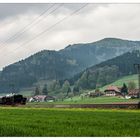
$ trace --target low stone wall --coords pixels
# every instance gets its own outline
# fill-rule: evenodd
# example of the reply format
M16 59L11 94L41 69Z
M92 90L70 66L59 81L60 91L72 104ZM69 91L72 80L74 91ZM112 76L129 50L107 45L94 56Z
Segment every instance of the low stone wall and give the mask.
M130 109L139 109L140 107L140 103L117 103L113 104L50 104L46 105L46 107L51 108L115 108Z

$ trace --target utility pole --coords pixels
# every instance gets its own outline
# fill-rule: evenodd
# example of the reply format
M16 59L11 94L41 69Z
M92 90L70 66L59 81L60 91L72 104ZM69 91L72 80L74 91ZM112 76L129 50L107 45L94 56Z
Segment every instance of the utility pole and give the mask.
M140 64L134 64L134 68L137 70L138 78L138 86L139 90L138 94L138 98L140 98Z
M54 52L54 69L55 79L57 83L57 78L56 65L56 55L55 57L56 54Z

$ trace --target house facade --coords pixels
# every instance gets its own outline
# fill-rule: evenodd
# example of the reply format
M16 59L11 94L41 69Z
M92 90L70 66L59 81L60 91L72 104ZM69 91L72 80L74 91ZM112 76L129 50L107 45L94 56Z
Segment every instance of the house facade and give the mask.
M29 100L29 102L54 102L55 101L55 97L48 95L38 95L31 97Z
M105 96L120 96L121 94L121 92L119 88L115 86L109 86L103 91L105 92Z

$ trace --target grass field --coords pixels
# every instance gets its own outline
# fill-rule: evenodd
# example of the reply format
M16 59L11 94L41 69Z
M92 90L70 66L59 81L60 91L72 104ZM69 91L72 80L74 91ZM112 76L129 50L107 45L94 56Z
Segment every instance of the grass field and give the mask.
M78 104L76 103L85 104L89 104L87 103L92 104L99 104L104 103L102 104L111 103L126 102L137 102L140 100L138 99L128 99L120 98L116 96L114 97L110 97L102 96L94 98L87 98L89 97L85 98L82 98L78 96L76 96L71 99L69 98L64 100L63 103L69 103L67 104L71 103L75 103Z
M136 103L140 101L139 99L122 99L118 97L101 97L91 98L87 98L81 99L81 97L80 96L77 96L73 97L73 99L70 99L70 98L63 100L65 101L53 102L50 103L46 102L34 102L28 103L27 102L26 107L34 107L32 108L37 107L41 108L40 107L46 108L45 107L49 104L103 104L114 103L118 103L122 102L121 103L125 102L132 103Z
M10 108L1 107L0 110L0 136L140 136L140 111L138 110L107 110L87 109L57 109L33 108L34 109L27 108L16 108L8 107Z
M63 100L65 101L50 102L51 103L47 102L28 102L25 107L31 107L29 108L39 107L39 108L43 107L43 108L47 107L48 104L101 104L116 103L125 103L123 102L132 103L136 103L140 101L139 99L124 99L114 96L116 97L107 97L103 96L94 98L83 98L82 100L80 96L76 96L71 99L70 98Z
M97 104L106 103L111 103L126 102L137 102L140 100L138 99L127 99L116 97L118 96L112 97L101 96L99 97L93 98L89 97L91 98L86 97L88 98L83 98L83 99L80 97L77 96L71 99L70 98L63 101L63 103L81 103L85 104L89 103L90 104L95 104L93 103Z

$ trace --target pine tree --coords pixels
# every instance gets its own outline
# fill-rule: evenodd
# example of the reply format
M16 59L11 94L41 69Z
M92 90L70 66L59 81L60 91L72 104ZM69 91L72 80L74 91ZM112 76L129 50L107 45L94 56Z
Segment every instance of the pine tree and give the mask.
M48 93L47 84L45 84L42 90L43 95L48 95Z
M49 86L48 89L50 91L56 91L60 90L61 86L60 87L60 82L55 80L53 80Z
M75 95L79 94L79 87L78 86L74 86L73 89L73 94Z
M63 85L62 88L62 92L64 93L68 93L70 89L70 85L69 81L66 80Z
M127 93L128 95L128 89L125 83L124 82L122 89L121 87L121 92L124 96L124 98Z
M40 89L40 87L38 86L36 86L34 95L40 95L41 94Z

